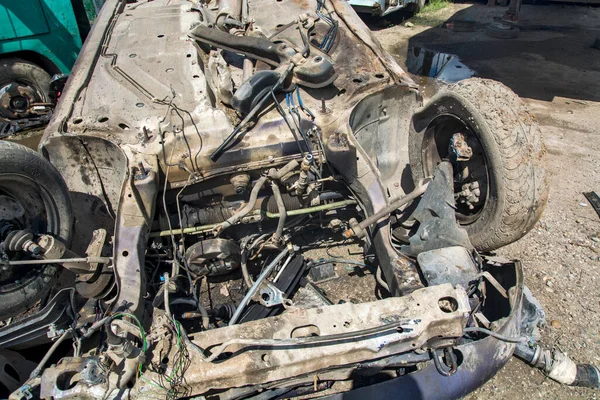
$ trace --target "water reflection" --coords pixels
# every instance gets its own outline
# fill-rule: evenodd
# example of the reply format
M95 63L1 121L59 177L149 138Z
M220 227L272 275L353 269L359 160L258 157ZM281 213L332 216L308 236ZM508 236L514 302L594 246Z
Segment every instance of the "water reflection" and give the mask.
M408 57L406 63L407 70L411 73L423 77L432 78L449 83L453 83L474 76L476 73L461 62L457 56L451 54L432 51L421 47L414 47L408 50Z

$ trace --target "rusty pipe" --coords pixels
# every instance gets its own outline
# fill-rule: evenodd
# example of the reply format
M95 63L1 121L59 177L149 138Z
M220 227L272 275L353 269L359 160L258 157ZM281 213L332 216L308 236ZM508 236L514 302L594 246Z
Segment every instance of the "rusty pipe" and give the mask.
M365 230L382 218L388 215L402 206L407 204L421 196L425 192L430 182L425 183L416 187L412 192L405 196L391 200L390 204L374 214L344 232L344 236L348 238L355 236L361 238L365 236L366 232Z

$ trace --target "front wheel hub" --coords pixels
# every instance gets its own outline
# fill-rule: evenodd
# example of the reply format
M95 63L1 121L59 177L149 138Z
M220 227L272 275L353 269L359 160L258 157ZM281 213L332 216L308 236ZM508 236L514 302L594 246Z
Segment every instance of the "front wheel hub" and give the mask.
M36 89L24 83L12 82L0 87L0 117L11 119L24 118L29 116L31 105L42 100Z

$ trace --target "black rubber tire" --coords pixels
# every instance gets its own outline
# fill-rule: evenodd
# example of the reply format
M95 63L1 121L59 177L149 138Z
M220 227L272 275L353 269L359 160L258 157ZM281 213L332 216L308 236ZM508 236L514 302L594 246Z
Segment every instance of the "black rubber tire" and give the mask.
M463 226L467 231L473 245L480 251L491 251L522 238L538 221L546 204L549 190L543 157L545 151L538 123L520 98L503 84L490 80L471 78L445 88L432 98L428 104L414 116L409 139L409 154L412 172L415 182L433 174L433 161L425 161L425 140L432 135L441 135L439 130L433 130L436 121L460 120L470 132L474 133L479 141L487 169L487 199L474 220Z
M49 102L49 91L51 80L50 74L36 64L17 58L4 58L0 60L0 88L10 82L17 81L24 82L35 88L39 95L42 102Z
M0 193L17 198L21 195L21 200L27 204L26 211L32 213L26 218L34 226L21 227L21 229L27 228L38 234L50 233L68 245L72 239L73 231L73 216L71 202L68 189L60 173L46 160L38 153L24 146L6 141L0 141ZM0 289L0 320L16 315L26 310L48 293L60 272L59 265L41 265L40 267L26 266L28 270L24 272L24 277L17 282L2 282Z
M416 14L420 12L425 6L426 4L426 0L415 0L415 2L411 3L410 4L408 8L410 13Z

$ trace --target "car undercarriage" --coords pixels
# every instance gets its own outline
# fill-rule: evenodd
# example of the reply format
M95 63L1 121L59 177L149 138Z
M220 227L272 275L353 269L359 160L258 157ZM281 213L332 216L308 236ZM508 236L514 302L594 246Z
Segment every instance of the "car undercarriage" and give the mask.
M460 398L489 380L519 348L525 359L564 383L586 385L597 383L597 368L588 366L565 378L554 370L564 364L531 341L543 313L524 285L521 263L496 257L492 251L518 239L536 224L547 198L539 127L517 96L499 83L474 78L451 86L425 104L416 84L380 46L346 1L228 0L213 2L111 0L107 1L87 40L40 146L39 162L58 184L37 193L31 182L0 173L0 238L6 307L1 318L9 318L45 297L42 310L0 329L0 347L9 353L54 339L53 346L22 383L13 385L11 398L176 398L200 396L207 399L280 398L315 396L441 398ZM354 246L355 252L344 257L329 251L339 244ZM25 199L18 190L31 187L30 200ZM33 179L46 188L44 173ZM373 385L371 377L386 375Z

